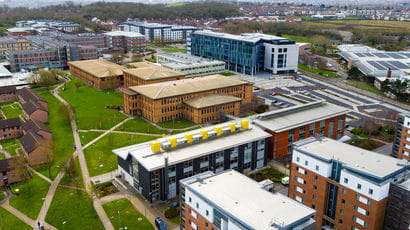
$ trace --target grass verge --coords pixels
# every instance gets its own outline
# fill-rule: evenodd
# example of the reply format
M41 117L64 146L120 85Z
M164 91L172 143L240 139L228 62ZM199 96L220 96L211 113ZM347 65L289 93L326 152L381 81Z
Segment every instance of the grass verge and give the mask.
M3 230L17 230L15 229L22 230L31 230L34 228L32 227L31 227L6 210L2 207L0 207L0 229Z
M298 68L315 74L319 75L323 77L330 78L339 78L342 77L338 74L330 71L322 70L310 67L302 64L298 64Z
M169 121L157 124L160 126L160 127L170 129L182 129L191 127L197 125L189 121L182 119L175 119L177 120Z
M116 130L119 131L138 132L144 133L161 134L167 134L167 130L163 130L158 128L141 118L136 118L129 120L122 125L117 128Z

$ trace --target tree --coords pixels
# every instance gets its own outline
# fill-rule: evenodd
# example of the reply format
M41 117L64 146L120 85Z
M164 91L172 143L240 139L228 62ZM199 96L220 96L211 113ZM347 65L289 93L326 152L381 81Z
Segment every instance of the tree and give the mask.
M34 72L28 77L27 82L37 87L45 87L53 85L57 83L58 81L58 79L55 74L55 71L52 72L47 70L39 70Z
M31 172L30 172L27 160L24 156L21 155L13 158L15 160L10 161L10 167L13 171L15 175L15 177L22 181L22 182L26 182L27 181L28 190L31 191L30 182L29 184L29 179L31 179Z
M379 127L374 120L370 118L366 118L363 124L362 128L364 133L366 133L368 136L377 135L379 134L378 126Z
M116 52L111 54L113 55L111 56L110 61L113 62L117 64L122 64L124 59L124 53Z
M57 109L57 112L62 119L66 122L70 122L70 114L67 108L64 104L60 103Z
M408 80L402 80L398 79L394 81L390 84L391 86L391 91L398 99L402 99L403 95L405 94L408 89L408 88L410 85Z
M390 87L390 80L388 79L384 80L386 81L381 82L380 89L382 92L389 92L391 90Z
M65 171L69 177L71 182L73 182L77 188L78 187L79 187L80 178L78 177L80 176L77 172L75 165L75 160L73 156L71 156L67 162L65 166Z
M361 74L359 69L355 66L353 66L348 70L348 74L351 79L356 80L360 80L359 78Z
M132 54L130 61L131 62L142 62L143 60L143 56L140 54Z
M39 143L39 148L38 146L39 151L43 156L44 161L43 165L47 168L49 175L49 176L52 180L53 178L51 171L51 168L54 162L53 151L58 146L51 144L53 143L49 140L41 140Z

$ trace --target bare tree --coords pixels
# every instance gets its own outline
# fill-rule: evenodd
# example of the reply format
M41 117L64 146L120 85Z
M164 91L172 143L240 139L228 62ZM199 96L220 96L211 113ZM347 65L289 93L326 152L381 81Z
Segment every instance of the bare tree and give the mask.
M21 155L14 158L16 160L10 161L10 167L15 174L15 177L21 181L24 182L28 181L27 182L27 184L29 192L31 191L30 182L29 184L29 179L31 179L31 172L30 172L27 160L24 156Z
M43 156L44 161L43 165L47 168L49 174L49 178L52 179L53 179L52 172L51 174L51 169L53 165L54 161L53 154L53 149L54 151L57 146L52 144L53 143L49 140L45 140L45 139L40 141L38 149L39 149L39 151Z

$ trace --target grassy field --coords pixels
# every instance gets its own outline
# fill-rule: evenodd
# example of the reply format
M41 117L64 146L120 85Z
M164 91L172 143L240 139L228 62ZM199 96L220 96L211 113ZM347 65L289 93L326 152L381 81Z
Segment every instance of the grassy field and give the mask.
M66 172L60 182L61 185L66 185L76 187L84 188L84 184L81 170L79 162L78 157L74 160L74 165L77 176L76 178L70 178L70 177Z
M0 209L0 229L3 230L16 230L14 229L23 230L32 230L33 228L28 225L3 208L1 206Z
M365 82L357 81L353 81L351 85L357 88L359 88L370 92L373 93L380 95L384 94L383 93L377 89L374 85L371 85Z
M226 76L233 76L238 75L236 73L228 72L227 72L218 73L221 75Z
M126 118L126 116L117 110L107 109L106 106L118 106L122 105L122 97L121 93L111 90L107 90L101 91L84 84L83 82L75 78L71 78L73 80L66 84L65 90L60 95L69 103L74 107L77 123L79 129L108 129ZM81 86L77 88L76 84Z
M320 26L326 28L331 28L349 31L351 31L354 29L374 31L385 32L390 32L394 33L396 32L403 33L405 32L410 33L410 22L400 21L393 21L371 20L328 20L330 21L324 20L318 21L311 21L303 22L304 24L311 25Z
M99 132L90 131L86 132L79 132L79 134L82 146L83 145L85 145L100 135L104 133L103 132Z
M182 119L177 119L173 121L169 121L157 124L161 127L171 129L182 129L192 127L197 125L189 121Z
M187 4L187 2L178 2L174 3L170 3L166 4L167 7L171 7L180 6Z
M145 60L155 63L157 62L157 57L155 56L151 56L153 57L147 58Z
M162 51L167 52L178 52L187 53L187 50L185 49L171 48L165 48L167 49L162 49Z
M135 210L131 203L126 199L120 199L104 204L103 207L115 229L120 229L120 226L122 227L121 229L135 229L154 230L153 226L142 214Z
M315 74L328 78L339 78L342 77L338 74L330 71L321 70L307 66L302 64L298 64L298 68Z
M139 132L143 133L162 134L167 134L167 130L163 130L158 128L141 118L133 118L135 119L129 120L122 125L117 128L116 130L120 131Z
M66 161L69 157L74 151L73 146L74 140L70 123L66 120L57 112L59 107L62 103L49 92L39 94L48 102L49 114L49 122L45 124L50 129L52 133L53 145L53 152L54 162L52 168L52 172L53 178L60 171ZM39 172L48 177L48 170L43 168L38 168Z
M32 219L36 219L43 204L43 199L46 195L48 191L50 184L38 176L35 176L26 182L17 184L12 186L12 190L19 189L20 191L20 195L10 198L10 205L22 212Z
M104 229L103 225L100 221L99 218L92 205L92 201L85 191L69 189L59 187L61 188L57 188L55 195L48 211L46 218L47 223L52 225L59 229L72 229L93 230Z
M22 109L19 103L11 103L13 104L8 103L6 104L0 105L0 108L3 113L5 117L5 119L18 118L23 118L23 114Z
M0 144L4 150L8 151L11 154L9 155L15 156L17 154L16 151L17 150L21 147L18 139L9 139L11 140L6 140L0 141Z
M94 176L112 171L117 169L117 156L111 151L114 149L151 140L158 138L159 137L144 136L129 134L114 133L110 133L89 147L84 151L85 156L90 175L90 176Z

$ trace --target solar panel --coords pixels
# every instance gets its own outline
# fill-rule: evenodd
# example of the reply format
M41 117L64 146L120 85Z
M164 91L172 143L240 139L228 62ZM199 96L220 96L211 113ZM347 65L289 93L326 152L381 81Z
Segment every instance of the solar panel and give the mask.
M378 61L379 64L388 67L385 69L389 68L393 70L397 70L398 68L392 65L385 61Z
M353 53L359 57L364 57L366 56L361 53Z
M374 61L367 61L367 62L378 70L384 70L387 69L383 66L382 66Z
M383 53L375 53L373 54L377 56L378 57L383 58L387 58L390 56L388 56Z
M389 61L389 63L395 66L400 69L409 69L410 67L410 66L398 61Z
M374 57L374 55L370 53L361 53L367 57Z
M404 59L404 57L395 53L388 53L386 54L393 58L398 59Z

